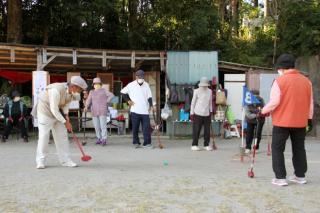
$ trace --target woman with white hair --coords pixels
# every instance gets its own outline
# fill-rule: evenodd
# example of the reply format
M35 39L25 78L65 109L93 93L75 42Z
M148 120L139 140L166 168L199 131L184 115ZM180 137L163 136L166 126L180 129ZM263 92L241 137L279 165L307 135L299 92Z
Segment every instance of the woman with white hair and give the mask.
M94 90L90 91L88 98L86 102L86 106L85 110L89 109L90 107L91 111L97 139L95 144L100 144L104 147L107 143L107 122L108 104L110 101L114 96L114 94L108 91L104 88L102 88L102 83L100 78L94 78L93 82Z

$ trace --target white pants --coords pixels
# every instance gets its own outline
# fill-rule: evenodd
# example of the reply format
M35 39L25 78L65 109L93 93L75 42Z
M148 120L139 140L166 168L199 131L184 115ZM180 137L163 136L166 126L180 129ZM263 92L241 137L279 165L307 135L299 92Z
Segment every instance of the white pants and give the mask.
M107 139L107 116L100 116L96 117L93 117L93 123L95 128L96 136L99 139Z
M69 146L68 135L67 130L64 124L56 120L40 114L38 114L38 123L39 137L37 149L36 160L37 164L41 163L45 163L46 158L48 153L48 147L50 136L50 130L51 130L56 147L60 163L62 163L67 162L71 160L69 156Z

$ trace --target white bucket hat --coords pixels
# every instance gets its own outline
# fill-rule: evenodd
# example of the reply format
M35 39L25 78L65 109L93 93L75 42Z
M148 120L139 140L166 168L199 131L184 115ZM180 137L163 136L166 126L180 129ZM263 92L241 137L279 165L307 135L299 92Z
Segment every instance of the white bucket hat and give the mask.
M98 77L97 77L93 79L93 84L102 84L101 79Z
M208 77L202 77L200 80L200 82L198 86L200 87L201 86L209 86L209 82L207 78Z
M82 77L78 76L72 76L70 82L70 83L79 87L84 90L88 87L86 82Z

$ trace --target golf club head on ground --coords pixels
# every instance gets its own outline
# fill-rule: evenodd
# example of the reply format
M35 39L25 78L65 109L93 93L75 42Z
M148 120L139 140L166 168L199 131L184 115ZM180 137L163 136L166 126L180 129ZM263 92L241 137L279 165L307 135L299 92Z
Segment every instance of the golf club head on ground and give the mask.
M248 176L249 178L253 178L254 176L254 172L251 170L248 171Z
M218 149L214 141L212 146L213 150L217 150Z
M85 155L81 157L81 160L84 161L89 161L93 158L92 157L88 155Z

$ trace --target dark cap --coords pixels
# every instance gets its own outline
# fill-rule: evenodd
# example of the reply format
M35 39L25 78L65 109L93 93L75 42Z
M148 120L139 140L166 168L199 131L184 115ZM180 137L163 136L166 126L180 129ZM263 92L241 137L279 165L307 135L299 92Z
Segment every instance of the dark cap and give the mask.
M15 91L12 92L12 96L13 98L16 97L20 97L20 93L19 92L15 90Z
M278 58L276 62L275 67L277 69L287 69L294 68L295 66L295 57L293 55L289 54L281 54Z
M136 71L135 75L140 78L144 78L144 71L143 70L139 70L137 71Z

